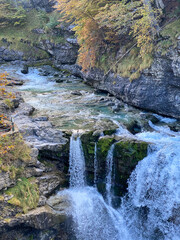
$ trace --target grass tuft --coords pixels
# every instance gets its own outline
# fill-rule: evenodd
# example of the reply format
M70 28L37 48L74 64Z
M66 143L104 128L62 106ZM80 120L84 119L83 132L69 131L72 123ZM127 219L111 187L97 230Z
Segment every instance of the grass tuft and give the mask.
M10 204L21 207L23 209L24 213L27 213L28 211L37 207L39 200L39 189L36 183L35 182L35 178L31 178L29 179L25 178L21 178L15 187L11 188L6 191L6 194L15 196L7 202L10 203Z

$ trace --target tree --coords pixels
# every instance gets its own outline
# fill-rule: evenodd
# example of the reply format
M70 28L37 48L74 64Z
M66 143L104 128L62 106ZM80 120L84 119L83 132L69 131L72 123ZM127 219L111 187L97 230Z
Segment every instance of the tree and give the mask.
M77 26L74 28L80 45L79 56L79 61L82 65L84 70L89 67L93 67L99 62L99 56L109 49L120 45L124 39L120 36L130 35L134 42L136 42L142 57L152 51L154 38L158 29L157 18L159 14L159 10L152 8L152 0L130 0L132 1L125 0L113 1L103 0L99 1L95 0L87 1L89 0L58 0L58 10L64 13L64 19L74 23Z
M26 20L26 12L23 8L22 6L15 7L10 0L4 1L5 0L0 0L0 27L7 27L9 25L17 26L25 24Z
M73 22L76 26L74 29L80 45L79 56L79 62L82 66L84 70L87 68L95 66L96 61L98 57L100 49L104 46L104 33L101 28L100 29L98 23L95 19L95 15L96 16L100 7L104 5L106 1L104 0L99 1L95 0L88 1L88 0L62 0L58 0L58 10L64 13L64 18L66 21Z

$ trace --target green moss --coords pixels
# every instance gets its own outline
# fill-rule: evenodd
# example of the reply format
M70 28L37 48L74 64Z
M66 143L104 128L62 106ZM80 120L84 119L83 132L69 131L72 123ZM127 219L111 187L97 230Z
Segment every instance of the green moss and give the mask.
M21 161L26 163L30 161L31 159L31 155L30 157L31 150L24 142L20 134L18 133L13 135L8 135L4 137L0 137L1 147L2 149L6 149L6 151L2 154L0 154L0 170L7 172L9 172L10 178L12 179L16 179L22 176L23 174L24 168L22 167L17 166L17 163Z
M36 183L34 178L27 179L25 178L20 179L20 180L15 187L11 188L6 191L6 195L7 194L15 196L7 202L9 203L20 207L22 207L22 208L25 214L27 211L37 207L39 200L39 189Z
M103 131L104 135L111 135L115 133L116 131L116 129L110 129L112 130L107 130Z
M104 138L100 138L97 144L97 153L98 159L106 161L105 160L106 158L109 150L110 148L110 147L114 141L114 139L110 137L109 138L105 137Z
M4 102L8 107L9 109L13 109L14 105L12 101L9 99L5 99Z
M130 140L121 140L121 141L115 144L114 154L115 170L115 184L116 182L115 189L116 193L114 193L118 196L122 196L126 191L127 187L127 182L132 172L140 160L141 160L147 156L147 152L148 144L145 142Z
M94 175L93 171L94 169L94 159L95 147L95 143L99 137L98 135L94 136L93 134L93 130L82 135L81 138L82 145L85 158L86 166L88 174L87 175L87 180L88 184L92 184L93 183Z
M176 47L177 45L177 39L180 33L180 19L178 19L171 23L170 23L166 26L164 28L161 32L162 37L165 38L164 40L159 42L157 46L157 49L161 49L163 55L165 55L168 51L170 46Z
M130 165L136 163L140 160L142 160L146 155L147 157L147 148L148 144L145 142L141 142L125 141L121 141L117 143L116 143L115 147L114 154L115 157L120 159L123 161L128 162L129 160L130 164Z

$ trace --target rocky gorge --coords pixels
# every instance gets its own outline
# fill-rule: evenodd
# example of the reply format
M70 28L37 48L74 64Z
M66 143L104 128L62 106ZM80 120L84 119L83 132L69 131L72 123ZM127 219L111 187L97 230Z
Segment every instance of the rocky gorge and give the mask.
M0 98L0 112L8 116L9 132L4 134L15 142L15 147L21 145L19 154L14 161L2 163L0 158L0 239L9 240L15 239L22 240L32 239L43 240L91 240L96 239L105 240L109 239L116 240L166 240L179 239L179 140L180 93L179 88L180 70L180 38L176 36L177 43L176 47L172 47L164 55L160 52L156 53L152 66L142 71L141 77L133 81L115 74L111 71L107 74L96 67L83 72L77 63L78 51L79 47L73 31L73 26L61 26L61 28L50 30L47 34L43 28L35 28L31 31L39 40L33 43L21 38L20 43L24 46L21 50L13 49L14 43L5 38L1 43L0 52L0 72L8 72L7 81L7 89L16 96L8 101ZM54 1L33 1L23 1L25 8L53 12ZM56 42L57 38L61 38L61 42Z
M72 239L77 236L73 231L72 212L68 209L71 205L66 195L61 197L54 195L57 191L61 191L69 186L70 176L70 166L69 159L71 152L78 148L76 145L74 150L70 138L74 131L76 139L80 134L85 164L85 174L87 183L90 187L96 185L99 192L107 199L107 169L106 162L113 159L112 165L113 177L110 183L110 188L112 205L117 208L120 206L121 198L127 191L129 177L139 161L146 157L148 153L148 146L153 140L143 140L139 139L134 135L146 129L153 130L155 126L152 124L154 123L163 125L163 121L168 122L169 127L173 130L178 131L178 123L175 119L170 119L148 113L139 114L135 108L128 108L122 102L118 101L114 113L114 97L103 93L92 95L93 89L84 86L82 90L82 80L65 74L63 82L56 83L54 77L61 73L49 67L40 67L38 72L32 68L29 69L29 74L25 75L21 74L20 68L16 65L12 66L3 65L0 70L5 69L11 74L8 78L11 86L8 86L15 92L16 97L9 106L2 101L1 106L1 112L5 112L14 118L15 130L12 134L16 134L21 133L31 150L30 159L24 162L20 159L12 164L18 169L24 168L24 170L12 177L12 172L8 170L2 169L0 174L1 178L1 204L2 208L1 227L1 233L2 239L29 239L32 235L34 239L50 239L53 237L56 239ZM8 190L10 191L21 183L21 181L28 181L38 186L38 199L35 198L36 204L35 210L24 211L19 207L10 202L14 198L14 194L8 194ZM81 122L73 126L72 121L78 121L70 113L65 104L67 99L70 105L76 103L80 104L82 98L83 104L83 114L77 109L77 119ZM58 86L60 91L70 86L73 90L75 85L80 87L81 90L71 91L68 99L66 93L62 95L58 91ZM57 102L53 100L52 95L57 97L55 99L61 98L61 103L59 106L61 114L58 116ZM52 99L50 105L43 101L43 95L48 99ZM39 81L40 85L34 85L34 70L35 72L37 81ZM67 110L66 116L67 128L62 117L62 112L64 115ZM84 123L79 119L86 114L90 120L84 119ZM92 119L90 119L86 107L90 110ZM98 111L93 114L92 109L98 107ZM36 102L32 101L34 93L36 97ZM58 120L53 117L56 112ZM110 151L113 145L113 153ZM150 126L148 121L153 122ZM171 132L168 134L175 134L175 132ZM51 79L47 81L47 77Z
M86 83L100 90L108 92L124 102L136 107L158 113L164 115L179 118L180 108L179 84L180 72L180 37L177 30L172 27L174 32L173 39L175 45L164 50L160 43L164 44L165 40L170 38L170 32L168 37L162 37L159 41L159 47L156 52L151 67L142 71L140 77L132 81L120 75L115 75L112 71L104 72L103 70L96 68L92 68L85 72L81 72L81 67L77 64L78 50L79 49L77 41L74 35L73 26L64 26L62 25L60 29L51 29L48 34L41 28L36 28L31 30L39 41L35 42L28 41L24 39L19 39L22 45L20 50L13 49L13 42L9 41L5 38L2 38L2 42L0 48L0 63L11 62L16 62L23 63L26 65L49 64L60 70L68 71L74 75L83 78ZM40 9L46 9L48 12L49 7L56 3L49 1L40 3L31 1L31 8ZM57 43L53 40L48 40L51 38L63 39L61 43ZM119 49L115 62L121 57L122 49ZM177 27L179 24L179 20L177 20ZM34 52L38 53L35 55L32 53ZM171 29L171 21L169 27ZM46 6L49 6L47 10Z

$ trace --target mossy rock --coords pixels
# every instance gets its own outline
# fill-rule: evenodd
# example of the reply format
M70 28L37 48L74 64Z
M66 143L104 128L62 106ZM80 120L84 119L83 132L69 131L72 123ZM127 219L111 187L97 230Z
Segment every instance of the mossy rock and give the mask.
M115 195L117 195L121 196L126 192L127 186L127 182L132 172L140 160L141 160L147 156L148 143L141 141L134 140L130 139L125 139L127 140L122 140L115 145L114 154L115 174L115 188L114 186L115 191Z
M104 135L110 135L115 134L117 129L110 129L112 130L107 130L103 131Z
M94 168L94 157L95 147L95 143L98 139L99 136L94 136L93 133L95 132L91 131L89 132L88 132L82 135L81 138L82 145L85 158L86 163L86 167L89 168Z
M84 154L86 166L86 176L88 185L93 185L94 173L94 163L95 145L95 141L96 143L99 137L98 135L92 135L95 133L92 131L86 133L81 136L81 140Z
M98 182L101 181L105 182L106 174L106 158L109 150L111 146L114 142L114 138L109 136L105 136L105 137L99 139L98 143L97 144L97 151L98 167L98 173L97 171L98 178Z
M101 161L105 161L109 150L111 145L113 144L114 140L114 138L112 137L102 137L104 138L100 138L97 144L97 156L100 161L103 160Z

